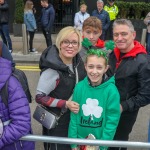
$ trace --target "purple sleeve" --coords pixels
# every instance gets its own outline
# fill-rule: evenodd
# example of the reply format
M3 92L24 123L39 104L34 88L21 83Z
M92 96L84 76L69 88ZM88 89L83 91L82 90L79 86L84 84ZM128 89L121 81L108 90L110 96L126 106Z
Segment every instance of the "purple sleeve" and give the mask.
M5 112L10 120L11 120L10 124L4 127L4 130L2 138L0 140L0 149L4 146L16 142L14 141L18 141L21 137L26 135L30 132L31 128L31 122L30 109L28 101L24 92L20 84L15 77L11 77L9 81L8 89L9 93L8 106L8 111ZM7 121L6 119L5 121ZM7 108L6 109L7 111Z

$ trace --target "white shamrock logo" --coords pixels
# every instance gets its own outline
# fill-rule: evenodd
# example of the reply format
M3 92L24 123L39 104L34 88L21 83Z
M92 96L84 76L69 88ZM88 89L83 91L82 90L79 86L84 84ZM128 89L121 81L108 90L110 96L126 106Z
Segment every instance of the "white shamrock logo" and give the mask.
M96 118L100 118L101 114L102 114L103 108L97 105L99 104L99 103L97 99L93 99L89 98L86 100L86 104L83 104L82 107L83 113L85 116L89 116L90 114L92 121L93 119L93 114Z

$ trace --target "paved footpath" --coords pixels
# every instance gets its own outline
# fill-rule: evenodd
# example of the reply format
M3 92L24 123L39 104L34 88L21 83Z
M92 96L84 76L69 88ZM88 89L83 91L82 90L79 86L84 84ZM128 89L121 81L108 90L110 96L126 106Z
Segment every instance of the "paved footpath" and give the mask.
M33 47L37 49L38 53L36 54L32 54L28 53L27 55L23 55L23 38L21 37L16 37L12 34L10 35L12 40L13 50L13 51L12 55L15 61L18 62L38 62L41 54L44 49L46 49L46 42L44 37L42 33L36 33L34 39L33 43ZM55 41L57 34L52 34L52 39L54 45Z

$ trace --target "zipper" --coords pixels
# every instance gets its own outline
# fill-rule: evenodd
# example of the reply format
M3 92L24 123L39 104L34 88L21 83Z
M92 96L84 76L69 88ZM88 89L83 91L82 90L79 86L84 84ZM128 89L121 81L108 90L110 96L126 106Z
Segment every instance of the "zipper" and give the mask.
M17 147L15 142L14 145L16 150L17 150Z
M23 147L22 141L18 141L20 142L21 150Z

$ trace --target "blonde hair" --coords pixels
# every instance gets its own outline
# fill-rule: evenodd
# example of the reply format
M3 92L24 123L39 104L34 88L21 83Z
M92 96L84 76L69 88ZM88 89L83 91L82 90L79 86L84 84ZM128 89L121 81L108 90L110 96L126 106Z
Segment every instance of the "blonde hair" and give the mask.
M85 4L81 4L80 6L80 10L82 7L86 7L87 10L87 5Z
M60 46L62 42L67 36L72 34L75 33L76 33L78 37L79 47L79 52L80 50L82 45L81 44L82 40L81 33L79 32L80 31L71 26L67 26L69 27L63 27L65 28L61 29L57 36L56 41L56 46L60 52Z
M24 12L25 11L32 10L32 8L33 2L29 0L27 0L25 4Z

